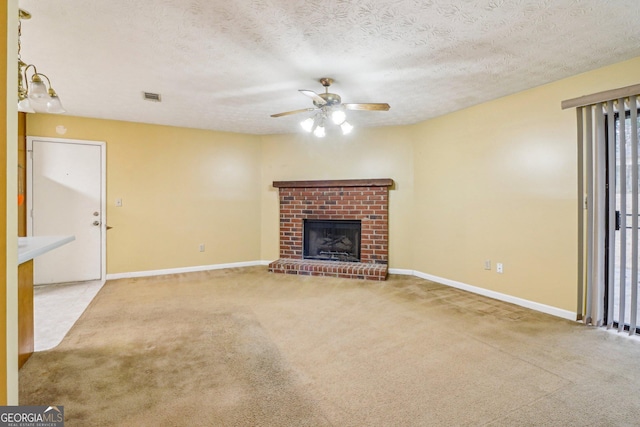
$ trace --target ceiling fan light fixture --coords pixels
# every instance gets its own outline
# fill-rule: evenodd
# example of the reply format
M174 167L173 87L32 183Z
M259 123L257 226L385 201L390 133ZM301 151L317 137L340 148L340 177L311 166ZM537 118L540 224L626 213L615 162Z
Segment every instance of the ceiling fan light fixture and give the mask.
M312 117L310 117L300 122L301 127L307 132L310 133L313 131L313 128L315 121Z
M353 130L353 126L345 120L340 126L342 131L342 134L345 135L349 134Z
M333 83L333 79L329 78L321 78L320 83L325 87L325 92L320 94L310 90L301 89L299 92L313 100L314 108L306 108L274 114L270 117L281 117L304 112L315 111L314 115L300 122L301 127L308 133L312 133L317 137L324 137L326 134L325 124L329 118L334 125L340 126L343 136L351 133L354 127L346 121L346 110L383 111L388 111L391 107L385 103L347 103L343 104L340 96L334 93L329 93L329 86Z

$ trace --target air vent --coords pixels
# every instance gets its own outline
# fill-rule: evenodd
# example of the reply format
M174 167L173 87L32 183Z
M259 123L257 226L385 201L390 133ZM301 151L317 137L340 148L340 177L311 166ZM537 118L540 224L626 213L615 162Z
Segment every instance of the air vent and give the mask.
M144 92L143 91L143 96L145 100L150 101L157 102L161 102L161 95L156 93Z

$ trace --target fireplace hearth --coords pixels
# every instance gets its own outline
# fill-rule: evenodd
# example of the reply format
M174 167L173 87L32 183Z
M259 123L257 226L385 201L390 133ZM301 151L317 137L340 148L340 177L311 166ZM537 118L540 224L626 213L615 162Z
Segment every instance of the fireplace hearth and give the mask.
M269 264L269 272L305 275L317 275L374 280L386 280L388 265L388 192L393 183L392 179L364 179L358 180L304 181L276 181L272 185L279 189L280 217L280 258Z

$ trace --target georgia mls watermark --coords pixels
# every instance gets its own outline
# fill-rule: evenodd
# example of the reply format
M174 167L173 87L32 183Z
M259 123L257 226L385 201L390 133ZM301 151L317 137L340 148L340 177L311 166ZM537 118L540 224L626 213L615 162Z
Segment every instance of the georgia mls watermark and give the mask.
M0 406L0 427L64 427L64 406Z

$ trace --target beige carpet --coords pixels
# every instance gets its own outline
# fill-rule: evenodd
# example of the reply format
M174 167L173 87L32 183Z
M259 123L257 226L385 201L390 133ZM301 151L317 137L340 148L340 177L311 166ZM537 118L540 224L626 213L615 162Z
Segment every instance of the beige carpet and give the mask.
M20 405L65 405L66 426L455 426L460 425L523 426L628 426L640 424L640 342L412 277L393 276L385 283L354 280L269 274L264 266L108 282L58 347L34 355L20 372Z

